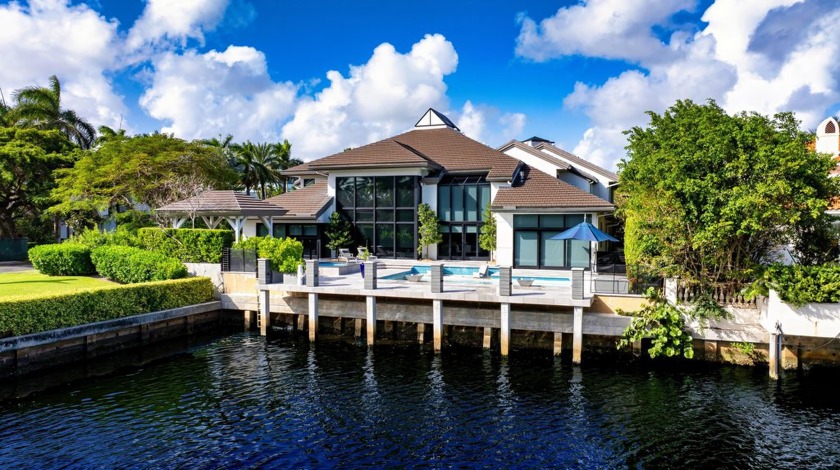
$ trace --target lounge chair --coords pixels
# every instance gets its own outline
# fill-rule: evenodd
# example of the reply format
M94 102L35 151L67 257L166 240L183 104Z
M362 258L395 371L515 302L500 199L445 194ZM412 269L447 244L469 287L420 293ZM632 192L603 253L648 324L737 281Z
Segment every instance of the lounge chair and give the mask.
M479 268L477 272L473 274L473 278L483 278L487 277L489 268L489 266L486 262L479 267Z
M338 258L337 256L338 261L342 261L347 262L356 261L356 259L348 248L340 248L338 254Z
M378 257L371 254L367 247L361 246L357 250L357 255L360 260L370 261L374 261L378 260Z

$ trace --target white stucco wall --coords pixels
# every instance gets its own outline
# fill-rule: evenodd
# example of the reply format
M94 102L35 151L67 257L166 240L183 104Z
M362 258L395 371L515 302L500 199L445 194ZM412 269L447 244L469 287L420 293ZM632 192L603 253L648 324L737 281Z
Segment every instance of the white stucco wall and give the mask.
M835 119L830 117L820 123L817 128L815 150L820 153L827 153L836 156L840 150L840 127ZM834 124L835 132L829 134L825 132L826 125L830 122Z
M514 249L513 222L514 214L510 213L494 213L497 225L497 248L495 254L495 258L497 263L502 266L513 266L514 258Z
M840 303L832 304L810 303L797 308L780 300L777 291L771 290L767 301L766 308L762 308L761 317L761 323L768 332L775 332L777 321L780 325L783 334L789 335L833 338L840 333Z

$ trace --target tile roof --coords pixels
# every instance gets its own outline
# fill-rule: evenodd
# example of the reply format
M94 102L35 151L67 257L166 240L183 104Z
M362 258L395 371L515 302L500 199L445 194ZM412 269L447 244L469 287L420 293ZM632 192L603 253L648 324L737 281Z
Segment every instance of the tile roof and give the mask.
M539 150L545 150L558 156L558 157L567 161L572 165L608 178L612 182L618 182L619 178L617 174L592 163L566 151L549 144L541 143L535 147Z
M281 174L288 176L299 176L312 175L316 174L316 171L309 168L309 162L306 162L299 165L281 171Z
M541 159L562 169L567 170L573 168L570 164L546 152L540 151L529 145L523 143L514 139L504 144L497 149L503 152L508 149L514 147L523 151L533 156Z
M188 214L193 213L198 215L217 216L242 215L265 216L281 216L286 212L284 209L240 192L231 190L210 190L196 196L166 205L157 209L158 212L177 214Z
M309 219L314 219L321 215L332 203L333 198L327 194L328 184L326 179L320 178L315 180L315 183L265 200L266 202L282 208L288 211L280 218Z
M453 129L447 128L437 129L417 129L360 147L348 150L310 162L302 169L300 165L283 173L291 175L295 171L388 167L419 167L433 169L443 168L450 173L488 172L487 180L508 181L519 164L517 160L470 138Z
M509 188L500 188L497 193L491 205L494 210L503 209L508 207L525 208L590 208L602 210L614 210L614 205L603 199L535 169L526 167L524 171L525 178L524 182Z

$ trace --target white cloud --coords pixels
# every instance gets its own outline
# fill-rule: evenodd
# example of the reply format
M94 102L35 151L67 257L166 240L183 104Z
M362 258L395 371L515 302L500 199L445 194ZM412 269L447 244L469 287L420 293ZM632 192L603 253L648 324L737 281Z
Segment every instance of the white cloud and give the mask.
M676 100L689 98L699 102L715 98L728 112L755 111L767 114L788 110L795 111L805 127L815 125L840 98L836 79L840 54L840 45L832 35L833 26L840 20L840 8L834 3L820 0L718 0L704 12L705 29L691 36L681 33L674 34L667 45L668 54L657 57L645 56L636 46L642 42L603 29L594 29L584 45L561 47L546 40L552 36L544 32L539 41L528 43L537 49L517 49L531 58L546 58L579 53L605 58L616 58L638 62L643 69L625 71L599 85L577 83L573 92L563 101L566 107L583 109L592 124L573 151L611 168L625 154L626 139L621 133L624 129L647 123L646 110L662 112ZM591 45L616 41L610 45L622 51L611 55ZM532 37L534 22L523 24L520 39ZM577 7L581 15L600 1ZM797 27L795 32L788 32L785 25L790 21ZM819 8L807 7L806 2L819 3ZM558 21L563 9L550 20ZM598 17L593 7L591 21ZM652 49L661 51L664 44ZM821 15L812 15L818 9Z
M13 90L36 84L46 86L48 77L55 74L62 83L62 106L74 110L93 124L116 126L127 111L122 99L113 90L106 72L114 66L118 41L116 22L108 20L84 5L70 5L64 0L33 0L26 6L15 3L0 6L0 52L4 65L0 69L0 84L7 101Z
M237 140L277 140L279 124L290 116L296 99L297 87L290 82L274 83L268 74L264 53L250 47L229 46L224 52L212 50L203 54L188 50L182 54L169 52L158 55L153 61L152 84L140 98L140 104L151 117L170 123L161 130L187 139L211 137L221 134L232 133Z
M176 1L162 0L148 0L141 16L135 22L128 34L126 45L129 51L135 51L149 45L158 44L162 42L171 41L185 46L187 39L195 39L203 44L204 38L204 32L214 29L222 19L227 8L229 0L180 0Z
M454 72L458 63L458 56L452 44L440 34L428 35L413 45L411 51L405 54L399 53L392 45L385 43L377 47L366 64L350 67L349 76L345 77L339 71L328 71L327 78L330 83L313 97L303 97L296 108L293 119L283 126L282 137L290 140L294 146L294 153L297 158L310 159L330 154L348 147L356 147L404 131L430 107L445 109L447 104L445 76Z
M467 136L491 146L497 146L513 138L520 138L526 122L526 116L522 113L502 113L496 108L485 105L474 105L469 99L464 105L460 112L453 115L457 123L458 128Z
M539 61L564 56L578 54L600 58L639 61L663 60L674 54L651 32L654 25L662 25L677 12L694 8L695 0L589 0L577 5L560 8L556 14L537 23L526 15L520 18L522 25L516 48L517 55Z

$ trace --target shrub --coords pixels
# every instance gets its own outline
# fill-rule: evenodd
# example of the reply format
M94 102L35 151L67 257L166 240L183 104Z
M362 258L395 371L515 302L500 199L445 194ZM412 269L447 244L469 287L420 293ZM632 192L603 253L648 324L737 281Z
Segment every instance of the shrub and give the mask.
M101 246L108 245L133 246L137 246L137 239L135 234L129 230L123 227L118 227L114 232L102 232L96 228L89 227L77 234L73 235L69 241L73 243L84 245L91 249Z
M303 264L303 244L299 241L293 238L255 237L249 237L234 244L233 248L255 250L260 258L266 258L270 260L273 269L285 273L291 274L296 272L298 266Z
M89 248L83 245L74 243L65 243L61 244L52 244L35 246L29 249L28 256L34 267L42 274L58 276L81 275L90 275L96 272L91 261L91 253Z
M685 322L682 312L675 306L669 303L655 289L650 288L646 294L647 302L639 312L633 314L634 318L622 334L621 338L617 345L619 349L626 347L647 337L652 339L651 346L648 351L651 358L659 356L673 357L681 355L689 359L693 358L692 338L685 330Z
M767 267L760 279L754 283L751 289L751 295L760 294L767 295L770 288L777 291L781 300L799 306L809 303L835 303L840 302L840 264L828 264L815 266L787 265L775 264Z
M189 279L155 282L123 286L109 286L66 294L22 297L0 301L0 336L14 336L67 327L175 308L211 301L214 299L214 288L210 279L203 276Z
M234 235L231 230L203 229L176 229L142 228L138 232L138 246L150 250L159 252L184 262L196 263L200 262L213 263L221 262L222 249L233 245Z
M147 251L138 248L119 246L103 246L94 249L91 253L91 258L96 269L99 274L114 281L125 284L183 278L187 276L187 269L180 261L165 256L159 253Z

